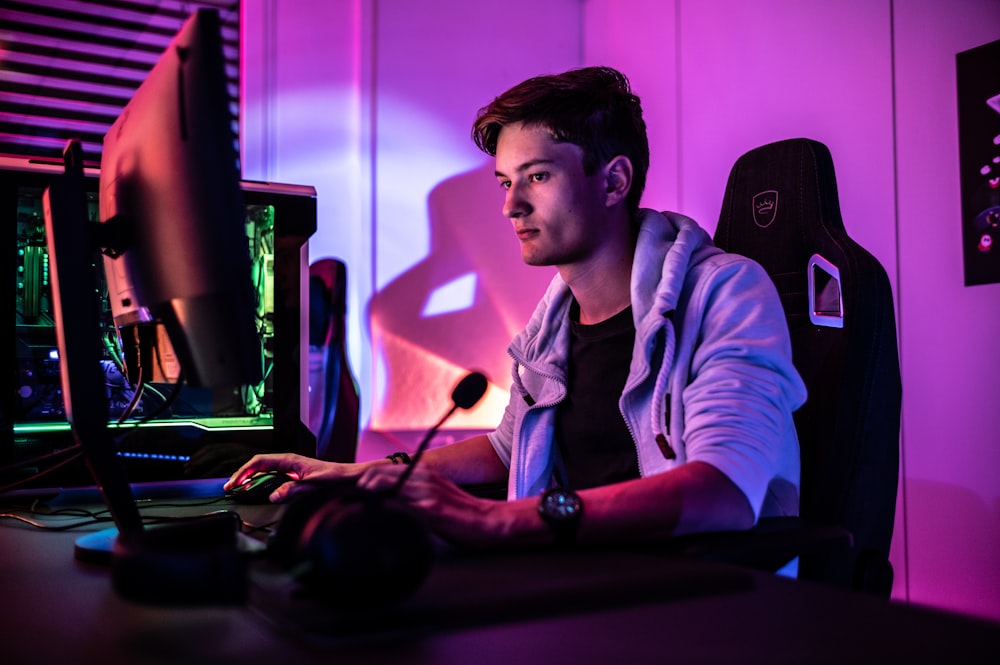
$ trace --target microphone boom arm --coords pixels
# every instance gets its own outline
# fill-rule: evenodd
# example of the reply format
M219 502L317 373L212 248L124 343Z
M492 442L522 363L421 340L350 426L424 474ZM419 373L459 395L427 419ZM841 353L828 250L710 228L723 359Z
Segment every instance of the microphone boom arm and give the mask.
M427 432L416 448L410 463L400 476L397 481L388 492L389 495L397 494L411 474L427 448L431 440L440 428L454 413L459 408L468 409L475 405L485 393L488 386L488 381L482 373L472 372L464 377L456 386L452 393L453 405Z

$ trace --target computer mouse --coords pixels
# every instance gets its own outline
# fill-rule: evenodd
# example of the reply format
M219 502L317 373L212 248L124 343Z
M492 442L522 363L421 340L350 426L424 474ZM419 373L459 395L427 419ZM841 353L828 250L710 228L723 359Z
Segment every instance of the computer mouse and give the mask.
M269 496L280 486L288 482L294 482L293 478L282 472L274 471L256 472L240 484L227 492L226 495L238 503L249 504L264 504L269 503Z

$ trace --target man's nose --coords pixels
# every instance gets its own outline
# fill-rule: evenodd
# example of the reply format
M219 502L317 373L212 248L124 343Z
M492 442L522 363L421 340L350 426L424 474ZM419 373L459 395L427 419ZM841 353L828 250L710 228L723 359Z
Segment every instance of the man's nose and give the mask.
M523 195L522 190L517 184L511 184L507 190L503 209L503 213L505 217L513 219L521 217L531 212L531 206Z

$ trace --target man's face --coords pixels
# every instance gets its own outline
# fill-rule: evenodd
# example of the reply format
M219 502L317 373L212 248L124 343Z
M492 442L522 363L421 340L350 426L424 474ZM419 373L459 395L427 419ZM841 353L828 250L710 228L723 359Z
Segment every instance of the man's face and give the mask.
M555 142L546 128L518 124L506 125L499 134L496 153L496 177L505 191L503 214L512 220L513 227L521 245L522 258L526 264L564 266L587 261L600 246L606 227L606 194L602 169L590 177L583 172L583 150L575 144Z

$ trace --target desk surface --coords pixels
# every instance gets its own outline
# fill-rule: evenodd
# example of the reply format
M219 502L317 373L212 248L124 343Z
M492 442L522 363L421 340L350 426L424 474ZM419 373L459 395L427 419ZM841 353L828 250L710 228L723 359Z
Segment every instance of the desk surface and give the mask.
M1000 624L890 603L881 599L711 563L674 560L649 553L617 551L566 553L540 552L445 557L438 561L425 585L395 613L354 630L344 628L343 618L314 603L291 599L286 581L255 570L248 607L160 608L121 600L112 589L108 568L75 562L72 548L81 531L44 531L5 520L0 525L0 651L4 663L235 663L255 665L267 663L629 663L662 662L816 663L833 662L993 662L1000 649ZM277 517L276 507L235 507L248 522L261 525ZM174 504L157 510L178 512Z

